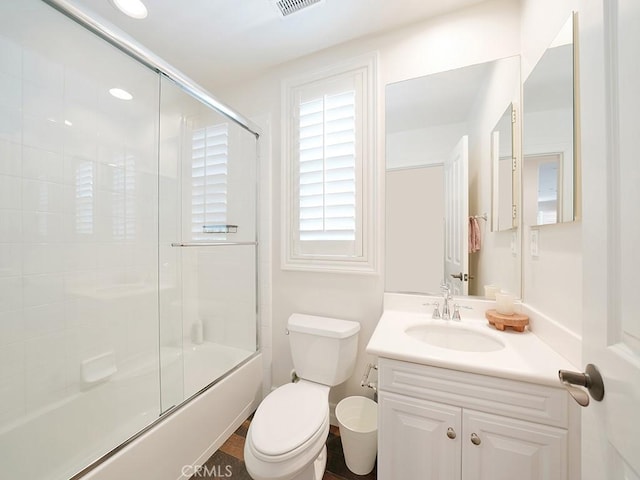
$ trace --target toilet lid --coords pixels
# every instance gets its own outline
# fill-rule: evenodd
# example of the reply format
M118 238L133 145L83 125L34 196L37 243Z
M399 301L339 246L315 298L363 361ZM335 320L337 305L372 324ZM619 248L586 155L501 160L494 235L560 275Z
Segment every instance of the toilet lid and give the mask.
M278 388L267 396L259 406L251 423L251 440L254 448L265 455L272 456L279 456L287 453L299 447L309 440L322 426L328 414L328 401L326 393L314 386L302 383L291 383Z

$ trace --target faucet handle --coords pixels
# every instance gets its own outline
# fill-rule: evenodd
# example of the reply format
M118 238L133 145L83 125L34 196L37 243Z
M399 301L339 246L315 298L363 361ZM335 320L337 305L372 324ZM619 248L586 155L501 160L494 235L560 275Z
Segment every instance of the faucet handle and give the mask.
M460 307L468 310L472 310L473 308L469 306L463 306L458 304L454 304L454 311L452 317L453 320L461 321L460 311Z
M439 302L431 302L429 303L425 303L422 305L427 306L432 306L436 307L433 310L432 315L432 319L440 319L441 315L439 309Z

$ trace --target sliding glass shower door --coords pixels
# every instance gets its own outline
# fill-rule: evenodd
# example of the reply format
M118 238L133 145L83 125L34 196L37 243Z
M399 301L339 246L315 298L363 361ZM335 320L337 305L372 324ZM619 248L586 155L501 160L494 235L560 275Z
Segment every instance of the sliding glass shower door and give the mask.
M256 230L256 136L195 99L170 80L162 76L161 87L160 150L160 294L162 389L162 406L163 412L188 398L253 354L257 349Z
M256 351L256 137L194 98L158 72L151 70L39 0L7 0L0 2L0 478L49 480L68 479L159 419L161 415L215 381Z
M157 418L159 410L158 303L158 76L39 1L2 2L0 13L0 477L30 479L67 478Z

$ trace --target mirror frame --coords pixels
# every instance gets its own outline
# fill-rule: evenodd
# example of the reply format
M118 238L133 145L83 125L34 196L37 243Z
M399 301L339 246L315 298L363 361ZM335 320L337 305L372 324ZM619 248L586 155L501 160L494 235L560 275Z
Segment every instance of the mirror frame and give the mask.
M519 227L519 211L520 201L519 194L520 190L519 159L519 152L520 142L517 103L511 102L507 107L495 126L492 132L491 145L491 154L492 176L491 199L492 216L491 217L491 232L497 232L515 230ZM510 224L508 227L500 228L500 190L501 186L500 177L500 165L501 157L500 152L499 137L496 141L496 134L499 134L498 126L503 118L509 113L510 111L511 123L510 121L511 141L511 195L510 222L504 222Z

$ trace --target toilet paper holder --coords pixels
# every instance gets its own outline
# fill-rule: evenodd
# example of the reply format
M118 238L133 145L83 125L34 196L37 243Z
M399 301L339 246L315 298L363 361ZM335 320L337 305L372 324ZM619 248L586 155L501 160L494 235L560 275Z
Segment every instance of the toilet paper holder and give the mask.
M377 392L377 382L373 382L369 381L369 378L372 370L378 371L378 366L372 363L368 363L365 368L365 371L361 379L361 386L364 387L370 388Z

